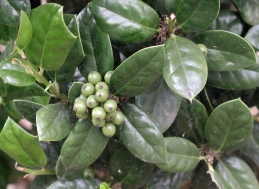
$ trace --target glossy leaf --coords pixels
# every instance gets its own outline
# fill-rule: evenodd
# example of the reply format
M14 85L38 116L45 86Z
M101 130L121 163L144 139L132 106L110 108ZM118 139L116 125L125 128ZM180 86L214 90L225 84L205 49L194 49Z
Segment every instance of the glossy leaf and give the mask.
M177 21L183 30L193 32L197 31L201 31L209 27L217 16L220 8L220 1L218 0L181 0L177 6L176 17Z
M75 41L76 41L76 37L69 31L65 24L63 19L62 8L59 4L45 4L32 10L30 19L31 21L33 34L30 42L26 48L25 52L27 57L31 63L46 70L54 70L59 68L64 62L69 52L73 46Z
M102 131L93 125L91 119L86 119L88 120L79 120L74 126L72 131L66 140L61 150L61 159L65 167L69 169L74 169L85 168L93 163L100 155L106 146L109 139L103 135Z
M22 0L24 1L16 0L1 0L0 13L0 23L7 25L13 26L17 26L19 25L20 17L20 11L23 10L29 17L31 9L30 2L29 0Z
M58 157L59 159L60 153L61 145L63 145L63 141L53 142L45 142L42 141L41 140L40 145L44 152L47 158L47 163L45 167L46 168L51 169L55 169L57 163Z
M167 84L174 92L187 99L192 100L202 89L205 85L207 77L207 64L204 56L202 52L197 45L190 41L182 37L177 36L173 36L167 40L165 46L166 58L166 62L165 67L163 71L163 75Z
M103 77L107 71L112 70L113 70L114 62L111 44L109 36L101 30L94 19L90 9L88 5L87 7L83 9L77 17L79 24L80 36L81 34L83 48L85 53L85 56L81 63L79 67L79 69L82 75L86 78L91 71L96 71L100 72Z
M0 97L5 95L6 93L5 84L4 80L0 77Z
M165 139L168 157L168 163L167 163L156 164L159 168L165 171L173 173L186 172L193 170L198 164L200 160L200 154L198 149L193 143L188 140L178 137L169 137L165 138Z
M0 58L0 62L1 62L8 58L13 51L14 47L14 41L12 40L6 43L6 47L4 51L2 53L1 51ZM16 38L16 33L15 36Z
M109 87L111 92L116 95L121 96L132 97L140 94L143 92L156 81L161 74L164 67L165 56L164 53L164 46L153 46L151 47L145 48L137 52L129 57L116 68L112 74L110 83Z
M34 136L28 133L24 130L10 118L8 118L2 131L0 135L0 148L12 158L20 164L24 166L34 167L37 166L45 166L47 162L46 157L42 149L39 144L39 142L37 136Z
M246 144L251 134L252 129L253 125L252 115L249 109L240 99L230 101L226 102L220 105L213 111L208 120L205 129L205 135L208 142L213 149L218 151L223 152L233 151L239 149Z
M91 3L91 8L96 21L100 28L105 32L117 40L127 43L140 43L148 41L158 32L159 26L159 18L156 12L149 6L143 2L138 0L126 0L122 1L116 0L110 1L100 0L96 0Z
M220 189L222 188L223 189L232 189L232 186L231 188L228 182L228 180L224 180L224 179L221 174L214 170L208 170L207 174L210 174L212 181L213 182L214 182L216 186Z
M143 93L135 97L136 104L140 107L144 109L148 115L152 118L158 127L158 128L162 133L164 132L170 127L174 120L177 115L178 111L180 107L182 98L171 90L167 85L164 80L162 76L160 76L156 82L152 85Z
M154 123L142 109L135 105L130 103L128 103L123 105L123 109L122 111L125 117L125 121L121 126L117 127L119 136L123 143L134 156L145 162L152 163L167 163L167 156L165 142L162 134Z
M70 133L72 125L73 125L73 120L74 116L72 111L68 106L67 104L58 103L56 104L50 104L41 108L41 109L37 111L36 116L36 121L37 129L40 141L56 141L60 140L64 138Z
M30 186L30 189L45 189L49 186L55 181L57 180L57 179L56 175L39 175L41 176L36 176L32 182Z
M113 177L122 184L123 188L125 185L125 187L129 186L132 188L139 188L143 186L147 181L153 171L154 165L152 164L146 163L133 156L127 149L127 148L124 147L120 149L116 151L116 152L112 157L109 163L109 169Z
M227 157L223 158L220 158L215 167L215 169L230 186L231 188L240 189L252 189L259 188L259 185L257 179L254 174L252 170L250 168L242 159L235 157Z
M47 189L58 189L56 188L63 189L87 189L98 189L98 187L96 183L93 180L81 178L76 178L78 179L70 180L59 180L50 185Z
M13 44L13 42L16 38L17 34L17 29L18 31L17 27L12 26L8 26L0 23L0 43L3 44L7 45L7 43L11 41ZM0 61L1 63L1 59L0 57Z
M233 33L225 31L219 30L209 30L195 35L192 39L195 43L199 43L203 44L207 47L208 51L206 58L208 65L208 69L214 71L232 71L247 67L256 63L256 58L255 53L252 47L246 40L239 36Z
M250 25L254 25L259 24L259 5L258 1L250 0L243 1L241 0L231 0L231 1L235 6L240 14L242 18L246 23Z
M77 66L79 65L84 56L84 50L83 52L82 42L80 37L77 37L77 38L73 46L69 52L64 62L61 67L54 71L49 71L48 73L53 79L54 80L59 83L67 83L73 79ZM79 31L78 24L75 15L64 15L64 20L66 25L71 32L76 36L80 36Z
M84 83L80 82L74 82L70 88L68 92L68 100L71 107L73 107L74 103L74 100L78 97L79 97L81 93L81 89Z
M251 27L247 33L246 34L245 38L258 52L259 50L259 25L254 25L256 26Z
M16 41L16 47L19 49L23 50L29 43L32 36L32 26L28 16L26 15L24 11L21 11L20 22L18 33Z
M181 0L162 0L163 6L166 12L166 13L170 15L172 13L176 14L177 7L179 4Z
M13 102L15 110L17 111L20 116L26 119L36 125L36 113L39 109L43 107L43 105L33 102L25 100L14 100Z
M238 12L231 11L227 10L221 10L218 15L217 17L212 24L208 29L215 30L225 30L234 33L238 35L241 35L242 32L244 27L244 23L241 18Z

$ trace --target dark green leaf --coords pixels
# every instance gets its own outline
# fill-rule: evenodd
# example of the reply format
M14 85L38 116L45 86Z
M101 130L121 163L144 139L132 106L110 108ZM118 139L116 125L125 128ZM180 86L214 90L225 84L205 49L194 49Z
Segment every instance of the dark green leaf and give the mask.
M14 100L13 102L15 110L17 111L20 116L26 119L34 124L36 124L36 113L39 109L43 107L43 105L33 102L25 100Z
M143 92L156 81L161 74L164 67L165 56L164 53L164 47L160 45L161 46L154 46L143 49L137 52L128 58L117 67L114 71L111 77L110 86L110 91L116 95L130 97L138 95Z
M104 149L108 142L109 138L105 137L100 129L94 126L93 125L91 119L86 119L88 120L79 120L74 126L72 131L66 140L61 150L61 159L65 167L69 169L76 169L85 168L93 163L100 155Z
M248 0L244 1L240 0L230 0L233 2L241 16L244 21L250 25L254 25L259 24L259 4L257 0Z
M177 21L182 28L183 30L193 32L197 31L201 31L209 27L217 16L220 8L220 1L218 0L181 0L177 6L176 17Z
M56 4L45 4L32 10L30 19L32 26L32 37L30 42L26 48L25 52L27 57L31 63L40 67L46 70L54 70L59 68L64 62L69 52L73 46L75 41L76 41L76 37L69 31L64 22L63 18L62 9L63 9L60 5Z
M221 174L214 170L207 170L209 171L205 174L210 174L212 180L215 184L218 187L216 188L222 189L220 188L225 189L232 189L232 186L231 188L228 182L228 180L224 180L224 179Z
M0 97L5 95L6 93L5 84L4 80L0 77ZM0 104L1 104L1 103L0 102Z
M12 41L12 44L13 42L16 38L17 32L17 27L9 26L2 24L0 24L0 43L3 44L7 44L7 42ZM1 63L1 59L0 57L0 61Z
M11 169L8 164L8 162L4 156L0 155L0 171L1 169L0 176L0 188L7 188L7 184L9 183L9 178L11 170Z
M251 27L246 34L245 38L258 52L259 50L259 25L257 25L252 27Z
M161 15L165 14L165 11L161 0L143 0L143 2L144 2L153 8L159 15L160 18L161 16Z
M77 17L77 19L79 23L80 34L82 39L82 43L85 54L85 56L80 65L79 68L80 71L86 79L91 70L92 71L96 71L100 72L103 77L107 71L112 70L113 70L114 62L111 45L110 39L108 35L102 31L96 23L94 19L90 9L88 5L85 9L83 9Z
M71 107L73 107L74 103L74 100L78 97L79 97L81 93L81 89L84 83L80 82L74 82L70 88L68 92L68 100Z
M162 0L163 5L165 10L166 10L167 14L171 15L169 14L173 13L176 14L177 7L181 0Z
M190 141L183 138L177 137L166 137L165 140L167 150L168 158L168 163L167 163L156 164L159 168L165 171L173 173L186 172L193 170L198 164L200 160L200 154L198 148L191 142Z
M171 125L175 118L177 114L181 104L181 97L172 91L167 85L164 80L162 76L160 76L156 82L151 86L143 93L140 95L135 97L136 103L138 106L142 107L151 118L155 121L158 128L162 133L166 131Z
M42 149L39 144L38 137L32 135L28 133L12 120L9 117L0 135L0 148L12 158L20 164L26 166L32 167L37 166L41 166L41 167L46 165L47 161L46 157Z
M96 183L93 180L81 178L78 178L74 180L59 180L50 185L47 189L79 189L98 189L98 187Z
M204 56L202 52L197 45L190 41L182 37L177 36L173 36L167 40L165 46L166 58L166 62L165 67L163 71L163 75L167 84L174 92L187 99L192 100L202 89L205 85L207 77L207 64Z
M208 120L205 129L205 135L207 140L210 145L214 150L224 152L229 151L233 151L239 149L246 144L251 134L253 123L252 115L249 109L240 99L230 101L226 102L220 105L213 111Z
M60 140L64 138L70 133L72 125L73 125L73 117L74 119L73 111L69 108L67 104L58 103L56 104L50 104L41 108L41 109L37 111L36 116L36 121L37 129L40 141L56 141Z
M16 0L1 0L0 13L0 23L12 26L17 26L19 25L20 17L20 13L22 9L29 17L29 15L31 10L30 1L28 0L22 0L24 1Z
M122 111L125 116L125 120L123 124L118 127L118 133L120 138L124 144L134 156L138 158L143 161L150 163L167 163L167 156L165 142L162 134L154 123L142 109L135 105L130 103L123 104L123 109Z
M41 176L36 176L31 184L30 189L45 189L49 186L55 181L57 180L57 179L56 175L39 175Z
M45 167L46 168L51 169L55 169L57 162L58 159L60 154L60 150L61 148L59 146L60 143L63 144L63 141L53 142L45 142L41 141L40 144L47 158L47 163Z
M256 58L254 50L250 44L246 40L239 36L233 33L221 30L210 30L197 34L191 39L196 43L204 44L207 47L208 51L206 58L208 65L208 69L214 71L232 71L247 67L256 63Z
M6 121L8 117L8 113L5 106L1 104L0 107L1 116L0 117L0 133L2 129L3 128Z
M48 73L53 79L54 80L59 83L67 83L73 79L75 71L77 67L81 61L83 59L84 55L81 38L77 37L77 38L71 50L70 51L61 67L54 71L49 71ZM70 31L76 36L79 36L79 28L75 15L64 15L64 19L65 23Z
M159 18L156 12L149 6L143 2L138 0L126 0L122 1L118 0L109 1L103 0L96 0L91 3L91 8L96 21L100 28L105 32L114 38L122 42L129 43L141 43L149 40L158 32L159 26Z
M221 10L218 15L218 17L217 17L209 28L209 29L214 30L225 30L234 33L238 35L241 35L242 32L244 27L244 24L238 13L238 12L231 11L227 10Z
M253 172L250 168L243 160L236 157L228 157L224 158L220 158L215 167L215 169L230 186L230 188L241 189L254 189L259 188L259 185L257 180Z
M113 177L123 185L121 186L130 186L130 188L139 188L143 186L147 181L151 174L153 170L154 166L153 164L146 163L133 156L127 149L127 148L123 147L116 152L111 159L109 163L109 169Z
M8 58L13 51L14 47L14 41L9 41L8 43L7 41L6 47L4 51L0 53L0 62L1 62ZM16 38L16 33L15 36Z

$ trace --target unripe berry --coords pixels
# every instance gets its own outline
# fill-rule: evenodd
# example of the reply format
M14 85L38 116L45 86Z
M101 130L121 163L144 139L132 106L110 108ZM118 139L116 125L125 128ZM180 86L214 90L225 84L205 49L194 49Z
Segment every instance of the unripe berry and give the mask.
M100 89L96 91L95 95L95 99L99 102L105 102L107 100L109 96L109 92L106 90L104 89Z
M87 83L83 85L81 89L81 93L85 96L87 97L93 94L95 89L94 85L91 83Z
M114 112L117 108L117 104L115 100L107 100L104 104L104 108L106 112Z
M107 84L111 83L110 82L110 79L113 72L114 71L109 71L105 74L104 79Z
M110 121L114 119L116 115L117 112L115 111L113 112L111 112L107 113L106 118L107 121Z
M80 96L75 99L74 103L75 103L80 100L85 100L85 102L87 98L83 95L81 94Z
M108 85L104 82L99 82L95 85L95 89L96 91L100 89L104 89L108 91L109 89Z
M93 125L97 127L101 127L105 125L106 124L106 120L105 119L101 120L92 119L92 121Z
M92 83L94 85L101 81L102 79L102 78L99 72L95 71L91 71L88 75L88 82Z
M86 103L87 107L91 108L92 109L98 106L99 104L99 102L95 99L95 95L91 95L87 98Z
M74 103L73 110L77 113L81 114L86 112L87 108L85 101L86 100L80 99L78 101Z
M106 114L105 110L101 107L95 107L92 111L92 118L93 118L97 120L101 120L105 119L106 115Z
M115 134L116 130L116 126L114 124L110 123L106 123L102 128L102 131L105 136L110 137L111 137Z
M88 113L81 113L83 114L76 113L76 117L80 119L86 119L90 116L89 115Z
M118 111L116 111L116 114L113 120L112 119L112 123L116 124L114 125L119 125L123 123L124 121L124 116L122 112Z

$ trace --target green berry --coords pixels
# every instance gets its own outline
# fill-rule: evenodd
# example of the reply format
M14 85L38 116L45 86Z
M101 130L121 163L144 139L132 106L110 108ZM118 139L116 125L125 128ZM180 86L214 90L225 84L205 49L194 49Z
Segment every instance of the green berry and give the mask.
M106 90L104 89L100 89L96 91L95 95L95 99L99 102L105 102L107 100L109 96L109 92Z
M83 85L81 89L81 93L85 96L87 97L93 94L95 89L94 85L91 83L87 83Z
M82 114L76 113L76 117L80 119L86 119L90 116L89 115L88 113L80 113Z
M207 47L205 45L201 44L197 44L197 46L201 49L202 53L206 56L208 51Z
M86 112L87 108L87 106L85 102L85 100L81 99L78 100L78 101L74 103L73 110L77 113L81 114Z
M87 167L84 171L83 173L83 177L85 178L92 179L94 178L95 174L93 170Z
M110 121L114 119L116 115L117 112L115 111L113 112L111 112L107 113L106 118L107 121Z
M93 125L97 127L101 127L105 125L106 124L106 120L105 119L101 120L92 119L92 121Z
M88 82L89 82L95 85L96 84L102 80L102 77L99 72L95 71L91 71L88 75Z
M99 104L99 102L95 99L95 95L91 95L87 98L86 103L87 107L91 108L92 109L98 106Z
M116 124L114 125L119 125L123 123L124 121L124 116L122 112L118 111L116 111L116 114L113 120L112 119L112 123Z
M111 137L115 134L116 130L116 126L114 124L110 123L106 123L102 128L102 131L105 136L110 137Z
M85 102L87 98L83 95L81 94L80 96L76 98L74 102L76 103L77 101L81 100L85 100Z
M114 112L117 108L117 104L115 100L107 100L104 104L104 108L106 112Z
M95 85L95 89L96 91L100 89L104 89L108 91L109 89L108 85L104 82L99 82Z
M104 79L107 84L111 83L110 82L110 79L113 72L114 71L109 71L105 74Z
M106 115L106 113L103 107L95 107L92 111L92 118L97 120L101 120L105 119Z

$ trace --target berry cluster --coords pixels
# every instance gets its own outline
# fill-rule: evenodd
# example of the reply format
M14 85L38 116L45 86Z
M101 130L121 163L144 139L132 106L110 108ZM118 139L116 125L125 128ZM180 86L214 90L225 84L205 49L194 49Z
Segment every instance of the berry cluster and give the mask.
M105 74L104 79L105 82L103 82L100 73L95 71L91 71L88 76L88 82L83 85L81 89L81 95L75 99L75 103L74 104L73 109L76 113L77 118L82 119L86 119L89 117L91 117L93 125L97 127L102 127L102 131L105 136L111 137L115 134L116 130L116 125L122 124L124 120L124 116L121 111L118 111L117 101L116 97L111 95L109 92L109 85L111 76L113 71L109 71Z

